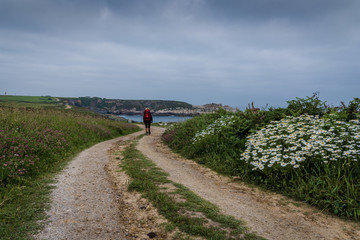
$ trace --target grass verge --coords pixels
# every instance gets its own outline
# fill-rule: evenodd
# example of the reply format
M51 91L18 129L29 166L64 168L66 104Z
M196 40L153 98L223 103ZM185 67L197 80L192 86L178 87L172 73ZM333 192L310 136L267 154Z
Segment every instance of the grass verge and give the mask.
M53 183L53 177L56 169L61 170L60 166L56 167L53 173L27 182L21 186L13 186L6 194L0 207L0 239L18 240L29 239L33 239L32 235L42 228L42 220L46 218L45 212L44 210L49 208L49 203L50 201L49 196L52 188L50 183Z
M99 142L137 131L138 127L134 125L110 120L98 115L81 111L76 111L72 109L66 110L50 105L45 107L41 104L32 104L0 103L0 239L33 239L32 235L41 228L41 220L45 218L45 210L49 205L49 195L54 176L58 172L79 152Z
M122 169L129 175L132 180L129 185L129 190L141 193L143 197L148 199L169 222L166 230L171 231L177 229L192 237L201 237L207 239L264 239L260 237L248 232L243 222L229 216L222 215L217 207L211 203L199 197L182 185L172 182L167 178L168 174L159 168L136 149L136 141L127 147L123 153L124 158L121 165ZM173 236L178 239L177 235L182 235L178 233Z

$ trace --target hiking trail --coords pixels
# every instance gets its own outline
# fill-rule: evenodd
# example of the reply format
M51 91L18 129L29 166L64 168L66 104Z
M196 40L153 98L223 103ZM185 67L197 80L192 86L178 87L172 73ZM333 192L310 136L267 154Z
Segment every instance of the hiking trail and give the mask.
M233 216L238 219L246 221L248 227L257 234L268 239L279 240L287 240L324 239L329 240L360 239L360 231L359 224L352 222L342 220L338 218L326 215L307 205L287 198L281 195L260 190L235 181L228 177L222 176L201 165L172 153L170 149L162 144L160 138L165 129L153 127L151 135L144 137L140 140L137 148L166 172L170 174L169 180L182 184L201 197L213 203L219 207L224 214Z
M160 232L156 225L166 221L138 193L128 193L126 189L129 180L125 173L119 171L118 164L119 160L112 155L116 150L123 149L127 141L132 140L145 132L141 131L136 133L100 143L82 152L59 174L51 197L52 201L51 208L48 212L49 220L43 231L35 236L36 239L146 239L146 233L155 229ZM263 191L254 187L250 187L231 178L220 175L201 165L172 153L168 147L161 143L161 136L165 129L153 126L151 135L142 137L139 141L137 148L158 166L168 173L171 181L184 185L196 194L218 206L223 213L245 221L251 232L271 240L320 240L353 240L360 239L360 225L356 223L326 215L307 205L287 198L281 195ZM160 233L157 239L164 239Z

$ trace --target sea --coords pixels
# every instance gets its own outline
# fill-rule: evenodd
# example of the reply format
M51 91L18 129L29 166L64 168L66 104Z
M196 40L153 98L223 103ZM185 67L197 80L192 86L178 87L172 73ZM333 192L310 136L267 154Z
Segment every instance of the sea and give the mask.
M185 121L192 118L193 117L183 116L176 116L170 115L172 116L153 116L153 123L162 122L180 122ZM117 115L120 117L137 122L143 122L143 116L141 115L127 115L121 114L123 115Z

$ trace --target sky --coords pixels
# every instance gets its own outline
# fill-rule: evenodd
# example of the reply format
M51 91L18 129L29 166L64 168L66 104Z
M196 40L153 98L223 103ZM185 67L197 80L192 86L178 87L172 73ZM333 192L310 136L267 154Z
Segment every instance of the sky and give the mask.
M320 99L335 107L342 101L347 103L360 94L360 0L303 0L299 1L279 0L90 0L0 0L0 94L68 97L95 96L105 98L128 99L178 100L197 105L212 103L219 103L242 109L252 102L258 107L287 107L287 101L300 97L312 96L314 92L320 92Z

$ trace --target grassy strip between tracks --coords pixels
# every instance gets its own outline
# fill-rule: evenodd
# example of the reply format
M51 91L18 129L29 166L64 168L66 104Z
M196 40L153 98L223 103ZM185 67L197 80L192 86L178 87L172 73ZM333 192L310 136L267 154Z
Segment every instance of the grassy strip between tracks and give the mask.
M187 188L168 179L168 174L158 167L150 160L143 155L136 148L136 141L125 149L123 153L124 158L121 165L122 169L131 177L131 181L129 185L129 190L141 193L143 197L148 199L169 222L165 228L169 231L176 231L176 229L184 233L183 237L178 233L175 238L180 239L195 237L202 237L206 239L264 239L247 231L244 223L229 216L222 215L219 211L218 207L196 195Z

